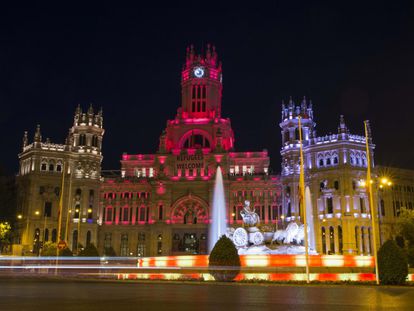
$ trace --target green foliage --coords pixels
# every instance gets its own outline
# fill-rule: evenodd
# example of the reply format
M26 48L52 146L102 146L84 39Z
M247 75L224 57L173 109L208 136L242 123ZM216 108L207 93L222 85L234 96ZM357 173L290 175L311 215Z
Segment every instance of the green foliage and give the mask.
M112 246L109 247L104 249L104 255L108 257L113 257L117 256L115 251Z
M397 285L404 284L406 280L408 273L408 269L407 258L403 250L398 246L394 240L387 240L381 247L378 252L378 260L379 278L381 284L393 284Z
M209 271L212 276L218 281L231 281L237 276L240 271L240 259L236 248L232 241L224 235L217 241L209 257ZM216 269L219 267L229 267L229 270L223 269Z
M2 253L6 246L7 247L11 242L11 225L6 221L2 221L4 222L0 222L0 254Z
M410 246L414 247L414 210L410 210L406 208L402 208L401 210L399 220L400 218L400 233L403 238L408 241L409 245Z
M59 251L59 256L68 257L74 256L73 255L73 254L71 250L67 247Z
M99 257L99 253L97 249L93 243L89 243L84 249L79 252L78 256L91 257Z
M411 268L414 268L414 246L412 246L407 249L407 257L408 263Z
M43 246L41 253L42 256L56 256L57 254L57 244L49 241L44 243Z
M57 254L57 243L54 243L49 241L44 243L41 254L43 256L56 256ZM59 251L59 256L65 256L63 257L69 256L73 256L73 255L72 251L68 248L67 247Z
M395 237L395 240L398 246L403 249L405 245L404 240L404 238L400 235L399 235Z

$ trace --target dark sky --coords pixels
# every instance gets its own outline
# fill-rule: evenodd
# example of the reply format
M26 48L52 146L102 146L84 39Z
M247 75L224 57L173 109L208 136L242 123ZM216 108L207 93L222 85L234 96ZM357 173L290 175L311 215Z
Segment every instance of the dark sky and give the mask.
M281 101L291 96L299 101L304 95L312 99L318 134L336 132L340 114L344 114L352 133L363 134L363 119L370 119L376 145L376 162L386 165L414 168L413 123L414 107L414 14L412 1L360 2L344 1L341 6L334 2L298 1L272 1L270 6L245 7L208 2L171 7L161 6L147 7L137 0L136 7L116 7L108 5L74 7L70 1L60 6L4 7L0 8L0 120L1 166L11 173L18 171L17 155L20 150L23 131L28 130L31 139L36 124L41 123L43 137L62 144L72 121L75 107L80 104L86 109L91 103L104 109L105 132L103 169L118 169L121 153L151 153L156 151L159 137L168 119L173 119L180 102L180 70L184 60L186 46L193 43L198 50L210 42L216 45L223 67L223 116L231 118L236 138L236 149L240 151L269 149L273 169L279 172L281 139L279 126Z

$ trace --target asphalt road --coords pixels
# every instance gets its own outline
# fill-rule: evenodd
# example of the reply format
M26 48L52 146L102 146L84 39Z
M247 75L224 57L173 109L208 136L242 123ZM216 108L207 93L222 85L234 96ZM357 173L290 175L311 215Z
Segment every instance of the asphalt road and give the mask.
M195 311L212 310L284 310L335 310L414 310L414 287L379 287L357 286L283 286L247 285L195 284L107 282L36 280L8 279L0 279L0 311L17 310L101 310L109 310L113 311L124 310L191 310Z

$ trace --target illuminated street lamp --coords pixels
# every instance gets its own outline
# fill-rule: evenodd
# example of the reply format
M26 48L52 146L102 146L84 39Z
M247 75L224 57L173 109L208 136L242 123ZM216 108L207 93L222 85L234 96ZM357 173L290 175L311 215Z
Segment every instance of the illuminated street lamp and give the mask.
M17 219L21 220L23 218L22 214L18 214L17 217Z

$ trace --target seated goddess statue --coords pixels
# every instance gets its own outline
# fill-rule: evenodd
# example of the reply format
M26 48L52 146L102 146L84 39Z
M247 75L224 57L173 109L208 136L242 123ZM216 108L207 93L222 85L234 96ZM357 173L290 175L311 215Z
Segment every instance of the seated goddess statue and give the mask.
M241 217L242 215L243 223L245 224L252 227L253 226L255 226L260 223L260 219L259 215L255 212L255 210L250 207L250 201L247 200L243 203L245 203L245 205L243 209L240 213Z

